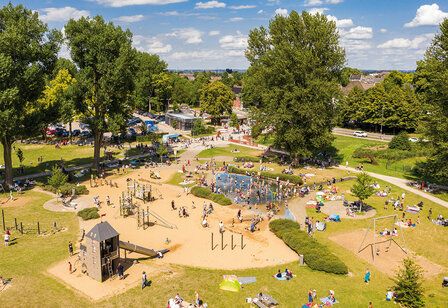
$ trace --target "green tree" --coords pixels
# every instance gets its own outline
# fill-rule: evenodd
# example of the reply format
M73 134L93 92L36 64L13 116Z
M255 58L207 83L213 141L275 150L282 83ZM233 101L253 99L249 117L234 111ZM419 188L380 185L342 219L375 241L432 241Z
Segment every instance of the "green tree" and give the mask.
M409 137L406 132L400 132L399 134L393 137L388 146L391 149L396 149L410 151L412 147L411 142L409 139Z
M41 110L38 106L38 99L44 88L47 77L52 71L56 62L61 39L61 33L55 30L49 31L47 26L39 20L37 13L27 9L21 5L14 6L10 3L0 9L0 140L3 146L3 152L5 168L5 180L7 185L12 185L13 179L12 156L12 145L17 139L37 134L36 126L39 126L42 119Z
M163 156L164 156L168 154L168 149L165 145L161 144L160 144L157 149L157 151L156 151L159 157L160 157L160 161L163 162Z
M230 114L232 110L232 106L234 98L234 95L230 88L221 82L219 81L215 81L204 86L201 92L200 101L200 105L201 111L205 112L211 115L213 122L217 123L216 121L220 119L221 116Z
M348 85L350 80L349 80L351 75L362 75L362 73L359 69L348 67L344 67L341 71L340 81L342 86L344 87Z
M355 184L352 186L351 190L352 194L358 198L361 203L360 210L361 212L362 208L362 205L364 201L374 194L373 181L373 179L367 174L363 172L363 173L358 174L357 177Z
M195 86L193 81L191 81L187 78L179 76L176 73L173 77L173 85L171 97L171 103L180 105L182 104L186 104L190 106L197 106L199 99L198 92Z
M57 60L51 76L52 79L54 79L61 70L64 69L68 71L71 76L76 76L77 72L77 68L75 64L70 60L65 58L58 58Z
M417 169L420 175L426 178L426 180L437 182L441 184L448 185L448 93L447 89L448 71L448 30L448 19L445 19L440 25L440 32L434 38L431 45L427 50L424 59L418 63L417 72L414 80L418 92L423 99L426 112L429 116L425 117L425 132L434 148L430 156L426 162L420 164Z
M238 128L239 127L239 123L238 118L236 114L237 113L232 113L230 117L230 120L229 125L232 127Z
M98 169L100 161L100 150L102 145L104 133L110 130L115 132L124 126L133 109L131 94L134 88L133 76L136 69L135 52L131 45L132 41L132 35L129 31L123 31L120 27L116 27L111 23L106 23L101 16L97 16L92 19L84 18L77 20L70 20L65 27L65 32L73 61L77 64L79 71L77 78L76 89L74 93L77 112L82 115L84 121L90 125L94 138L94 167Z
M135 75L135 89L133 93L133 99L136 107L142 110L146 110L151 111L151 103L157 102L154 107L158 108L158 100L155 98L156 94L156 80L161 73L166 72L167 68L167 63L160 59L158 55L151 54L143 52L137 52L136 58L137 62L137 71Z
M21 167L22 165L23 167L23 162L25 159L24 154L21 148L18 148L16 151L16 155L19 161Z
M333 139L331 132L334 121L334 99L338 97L340 93L339 76L345 61L345 54L339 43L339 37L335 22L328 20L323 14L311 14L305 11L300 14L293 10L288 17L277 15L270 21L268 29L261 27L250 31L246 56L250 64L244 80L244 92L243 99L246 105L253 106L251 116L259 127L258 131L265 129L270 129L274 138L274 146L290 152L293 156L300 157L316 155L331 144Z
M422 281L423 283L423 271L421 267L410 258L403 259L403 267L399 269L394 279L395 284L394 289L396 296L396 301L405 307L414 308L424 307L425 305L424 299Z
M67 183L68 179L68 175L64 174L62 171L62 169L57 166L53 166L51 175L48 179L48 185L49 185L56 189L62 186Z
M173 86L172 81L172 75L166 72L161 73L156 75L154 79L154 96L151 100L151 105L154 105L155 109L159 112L163 112L167 110L171 98Z

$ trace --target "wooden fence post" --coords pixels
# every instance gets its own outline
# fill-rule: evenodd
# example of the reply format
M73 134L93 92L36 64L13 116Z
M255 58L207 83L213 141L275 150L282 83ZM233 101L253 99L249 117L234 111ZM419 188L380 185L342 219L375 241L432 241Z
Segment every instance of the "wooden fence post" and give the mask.
M6 231L5 222L4 214L4 210L3 209L1 210L2 216L2 222L3 230Z
M41 223L37 222L37 229L39 236L40 234L40 224Z

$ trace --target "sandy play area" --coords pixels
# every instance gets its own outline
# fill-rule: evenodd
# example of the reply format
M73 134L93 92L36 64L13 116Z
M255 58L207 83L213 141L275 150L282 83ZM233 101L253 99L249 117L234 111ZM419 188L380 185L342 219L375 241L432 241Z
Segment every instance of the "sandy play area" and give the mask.
M162 184L181 168L181 165L172 165L161 168L153 168L134 170L121 177L113 176L119 188L107 186L90 187L89 182L84 183L89 189L89 195L78 198L85 208L86 203L93 207L93 197L98 196L101 201L100 219L85 221L80 220L80 228L87 232L101 220L109 222L118 233L120 240L156 250L169 249L162 259L152 259L148 271L150 276L160 269L166 270L175 264L228 270L271 266L297 261L299 256L268 230L268 222L266 218L256 226L261 229L253 233L246 230L250 225L250 218L261 211L256 209L243 209L244 220L242 224L235 218L240 207L232 205L227 207L213 204L215 210L208 218L209 228L204 228L201 224L203 203L209 204L210 200L200 199L186 193L182 187ZM124 284L111 281L100 283L80 273L80 264L74 262L77 272L68 274L68 259L49 269L49 273L95 300L121 292L136 284L140 277L144 265L132 266L126 272L129 276ZM125 218L119 215L119 198L127 186L127 179L134 179L145 184L151 184L155 192L156 200L152 202L137 201L141 209L148 209L163 219L163 223L153 216L148 217L151 223L146 229L137 228L137 218L132 216ZM173 199L177 208L181 206L186 207L190 217L179 217L178 211L170 207ZM53 210L65 210L63 206L54 201L46 204ZM225 229L222 246L218 223L224 222ZM161 180L150 179L151 170L161 174ZM128 253L128 258L145 258L145 256L134 253ZM106 206L106 196L110 197L112 205ZM211 240L213 232L214 238L213 251ZM240 242L243 235L243 250ZM231 240L233 234L233 250ZM123 258L124 251L120 254Z
M444 268L440 265L436 264L421 256L416 256L409 250L405 246L405 242L400 236L396 237L392 237L396 242L389 242L390 236L385 236L383 237L377 236L375 248L379 248L379 255L375 255L375 260L373 260L372 255L374 252L370 243L373 243L373 231L369 231L365 240L362 246L363 250L358 253L361 244L366 233L366 229L361 229L353 231L339 234L328 237L333 241L343 247L351 251L357 256L369 262L382 272L389 275L394 275L396 270L400 267L404 258L409 257L413 257L418 264L424 269L424 276L429 277L437 275L443 272ZM398 245L404 247L407 252L406 254Z

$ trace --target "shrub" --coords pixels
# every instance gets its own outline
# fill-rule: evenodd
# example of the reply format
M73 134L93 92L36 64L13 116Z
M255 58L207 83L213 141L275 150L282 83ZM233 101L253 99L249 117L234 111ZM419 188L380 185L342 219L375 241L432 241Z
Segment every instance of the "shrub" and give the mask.
M361 147L359 148L358 148L353 152L352 157L355 158L368 159L371 165L372 164L377 165L378 163L376 157L376 156L378 153L379 152L367 148Z
M53 193L59 193L63 195L64 196L68 196L72 194L72 190L74 187L75 191L75 195L85 195L89 193L89 192L86 186L82 185L78 185L67 183L65 183L65 184L57 188L54 187L50 185L47 185L43 186L43 190L49 191Z
M236 162L250 162L257 163L259 162L261 158L252 156L241 156L239 157L235 157L234 160Z
M389 148L392 149L396 149L408 151L411 150L412 146L410 141L409 140L409 136L404 132L402 132L397 135L393 137L389 144Z
M90 208L86 208L78 212L77 215L83 219L83 220L87 220L96 219L100 217L99 212L98 214L98 209L94 207Z
M206 125L202 119L198 119L193 122L193 123L191 131L191 135L194 136L205 134L210 134L214 132L214 128Z
M68 175L64 174L62 171L62 169L57 166L54 166L52 169L52 175L49 177L48 181L48 185L53 186L51 187L58 188L66 184L68 180Z
M284 241L289 247L299 254L303 254L305 263L312 269L341 275L349 273L346 265L324 245L321 244L314 239L308 236L304 231L300 231L300 227L298 223L290 220L282 219L270 221L269 228L278 237Z
M212 193L212 192L209 188L197 186L195 186L191 189L191 193L195 196L201 198L208 199L214 202L224 206L231 205L232 201L228 198L225 196L221 194Z

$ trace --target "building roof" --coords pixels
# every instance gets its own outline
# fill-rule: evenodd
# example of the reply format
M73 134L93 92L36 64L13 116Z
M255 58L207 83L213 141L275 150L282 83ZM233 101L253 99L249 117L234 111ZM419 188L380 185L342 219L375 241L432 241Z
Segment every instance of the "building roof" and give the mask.
M96 241L101 242L119 235L119 234L107 221L105 222L101 222L94 226L85 236L89 238Z
M180 119L185 120L192 120L196 118L195 116L191 114L181 113L168 113L165 115Z

